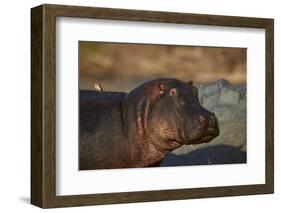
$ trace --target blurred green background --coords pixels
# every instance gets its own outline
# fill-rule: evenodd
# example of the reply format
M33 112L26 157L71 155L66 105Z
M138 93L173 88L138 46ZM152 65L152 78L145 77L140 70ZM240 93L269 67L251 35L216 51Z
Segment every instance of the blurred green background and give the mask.
M204 47L186 46L164 45L142 44L108 43L79 41L79 63L80 89L84 89L93 90L94 81L98 81L105 91L129 91L143 82L153 79L163 77L170 77L179 79L185 81L193 80L195 83L200 84L220 79L225 79L234 84L246 84L246 48L226 48Z

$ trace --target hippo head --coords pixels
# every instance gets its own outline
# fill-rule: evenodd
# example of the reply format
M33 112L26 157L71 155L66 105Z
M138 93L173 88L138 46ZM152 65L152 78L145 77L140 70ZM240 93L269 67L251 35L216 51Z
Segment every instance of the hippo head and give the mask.
M166 150L171 150L183 145L187 145L203 143L207 143L219 135L219 131L217 121L215 114L209 111L200 105L198 98L198 91L196 87L194 87L192 82L186 83L176 79L157 79L143 84L130 92L126 98L133 106L129 112L129 116L134 117L136 131L130 134L138 134L151 139L155 146Z

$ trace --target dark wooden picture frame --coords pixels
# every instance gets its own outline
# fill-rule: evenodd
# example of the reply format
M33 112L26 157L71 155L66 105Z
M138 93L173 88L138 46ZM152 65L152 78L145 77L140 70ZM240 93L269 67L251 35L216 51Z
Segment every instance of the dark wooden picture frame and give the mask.
M37 206L45 208L90 205L124 203L171 200L225 196L231 196L274 193L274 94L274 19L240 17L176 13L132 10L55 5L42 5L31 9L31 115L31 203ZM265 151L266 157L265 180L265 184L200 188L131 192L78 195L60 196L56 196L56 78L56 70L55 66L56 62L56 40L56 17L69 17L102 19L170 23L221 26L257 28L265 29L266 39L266 119L266 147Z

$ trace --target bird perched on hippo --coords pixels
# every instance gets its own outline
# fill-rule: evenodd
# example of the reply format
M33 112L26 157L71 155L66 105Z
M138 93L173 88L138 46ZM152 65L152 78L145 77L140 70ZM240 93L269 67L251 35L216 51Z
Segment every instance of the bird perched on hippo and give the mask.
M198 98L198 91L191 81L186 83L177 79L161 78L144 83L128 93L118 92L108 92L80 91L80 122L79 127L80 131L79 142L79 170L123 168L159 166L162 161L169 152L183 145L189 145L209 142L219 135L217 120L214 114L200 105Z

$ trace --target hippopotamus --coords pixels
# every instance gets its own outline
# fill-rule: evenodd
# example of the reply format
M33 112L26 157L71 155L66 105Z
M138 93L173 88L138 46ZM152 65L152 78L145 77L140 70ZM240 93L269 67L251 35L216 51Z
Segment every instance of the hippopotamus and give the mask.
M200 105L198 98L198 91L192 81L184 82L176 79L166 78L161 78L145 82L128 93L122 92L112 92L80 91L79 144L79 170L85 170L102 169L125 168L148 167L159 166L167 154L183 145L189 145L209 142L220 134L217 121L215 114L209 111Z

